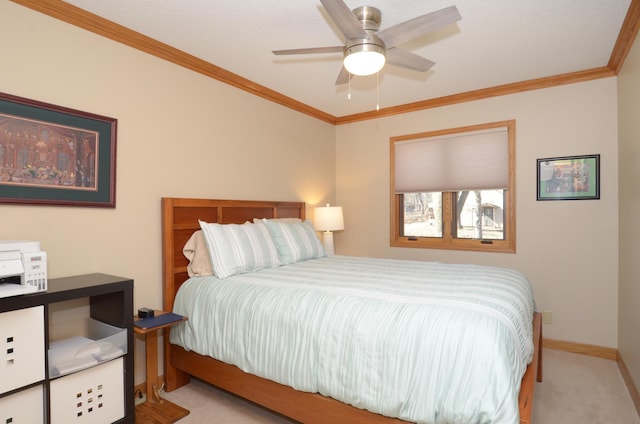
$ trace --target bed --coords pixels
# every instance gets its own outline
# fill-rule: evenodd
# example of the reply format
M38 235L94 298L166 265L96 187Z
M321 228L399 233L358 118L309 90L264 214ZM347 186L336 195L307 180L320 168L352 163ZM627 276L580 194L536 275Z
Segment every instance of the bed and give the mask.
M294 389L289 386L245 372L235 366L171 343L168 330L164 336L165 389L171 391L187 383L192 376L200 379L298 421L308 423L400 423L409 422L367 411L316 393ZM162 198L162 209L164 310L174 310L178 290L189 278L187 272L188 261L182 253L183 246L195 231L200 229L198 220L223 224L240 224L258 218L305 218L305 204L301 202L284 202ZM539 313L533 313L531 323L532 356L521 381L517 408L521 423L530 423L535 382L542 380L541 354L541 318ZM335 261L344 260L336 256Z

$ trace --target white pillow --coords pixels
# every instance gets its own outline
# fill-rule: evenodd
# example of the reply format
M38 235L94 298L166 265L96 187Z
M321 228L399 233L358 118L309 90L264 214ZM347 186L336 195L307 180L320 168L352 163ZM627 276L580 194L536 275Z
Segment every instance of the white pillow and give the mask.
M249 223L241 224L227 224L207 223L203 221L199 221L206 242L213 267L214 275L219 278L224 278L241 273L253 272L261 269L274 267L278 265L278 257L275 245L271 239L266 225L262 223L256 224Z
M326 256L323 246L309 220L302 222L280 222L272 220L262 220L268 229L272 239L277 249L279 262L283 265L297 262L298 261L322 257Z

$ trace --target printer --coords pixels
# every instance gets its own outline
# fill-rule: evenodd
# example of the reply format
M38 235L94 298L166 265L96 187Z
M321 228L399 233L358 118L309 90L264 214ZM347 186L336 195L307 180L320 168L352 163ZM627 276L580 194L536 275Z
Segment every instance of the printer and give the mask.
M47 267L46 252L42 251L40 247L40 242L36 241L16 240L0 240L0 298L39 292L47 290Z

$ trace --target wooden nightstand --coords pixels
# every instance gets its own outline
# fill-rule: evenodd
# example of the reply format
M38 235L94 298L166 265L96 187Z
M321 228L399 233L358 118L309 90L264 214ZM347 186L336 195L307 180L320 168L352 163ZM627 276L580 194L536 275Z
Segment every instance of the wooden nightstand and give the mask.
M186 321L188 317L183 317L174 321L163 323L155 323L148 320L140 320L137 316L134 320L134 332L145 336L146 361L146 392L147 398L145 402L137 406L135 412L136 424L169 424L173 423L189 414L188 410L161 397L159 391L162 385L158 381L158 331L171 326ZM154 316L159 317L169 312L154 310ZM149 326L143 326L135 325L145 321L149 321Z

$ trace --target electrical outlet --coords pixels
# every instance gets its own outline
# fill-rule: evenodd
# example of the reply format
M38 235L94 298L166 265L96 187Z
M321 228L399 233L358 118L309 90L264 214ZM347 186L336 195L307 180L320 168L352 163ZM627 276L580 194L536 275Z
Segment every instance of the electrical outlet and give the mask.
M545 324L552 324L553 319L551 311L543 311L542 317L544 325Z

